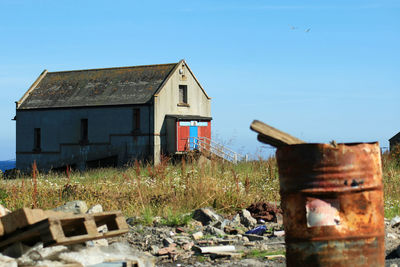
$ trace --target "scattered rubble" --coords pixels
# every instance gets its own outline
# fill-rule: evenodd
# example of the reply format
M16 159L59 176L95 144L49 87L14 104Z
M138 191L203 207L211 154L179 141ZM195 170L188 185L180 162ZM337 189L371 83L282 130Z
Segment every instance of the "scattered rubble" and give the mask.
M27 244L23 241L10 243L8 247L3 247L0 256L0 266L68 266L86 266L99 267L101 263L111 261L120 262L121 266L137 266L141 267L154 266L277 266L286 266L283 225L273 220L263 222L261 218L255 219L248 210L243 210L229 220L209 208L198 209L196 219L184 226L171 227L162 225L158 222L151 226L145 226L137 223L139 218L125 218L129 228L124 235L106 236L101 243L97 240L81 238L78 244L51 244L51 246L41 240L35 244ZM385 220L386 228L386 246L390 264L399 264L400 260L400 223ZM15 231L23 231L39 223L32 219L40 220L40 216L54 216L60 212L53 211L40 213L36 210L24 209L18 213L21 218L25 218L14 225ZM97 218L105 214L100 204L87 209L85 213L74 214L77 205L67 204L72 208L63 213L66 217L57 220L62 224L64 218L70 218L74 216L87 223L86 218ZM98 233L102 235L116 230L112 223L98 223L93 219ZM6 221L14 216L14 212L2 217L0 221ZM0 244L11 234L5 234L0 240ZM110 221L115 223L119 213L113 213L115 218ZM87 203L73 202L83 208ZM83 224L75 225L77 229L85 228ZM9 231L7 225L4 230ZM80 212L86 210L79 208Z
M247 209L255 219L259 220L263 220L266 222L277 222L281 219L282 215L282 210L278 207L277 203L257 202L258 203L251 204Z

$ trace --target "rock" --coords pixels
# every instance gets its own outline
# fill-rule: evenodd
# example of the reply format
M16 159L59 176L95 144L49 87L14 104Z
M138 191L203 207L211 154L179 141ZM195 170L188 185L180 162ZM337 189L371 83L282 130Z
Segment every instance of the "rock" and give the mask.
M223 219L221 216L216 213L210 208L202 208L194 211L193 218L193 219L201 222L204 226L209 224L213 222L222 221Z
M107 239L102 238L104 239L90 240L85 242L87 247L102 246L107 246L109 245Z
M247 237L249 241L260 241L264 240L264 237L259 235L251 234L245 234L244 237Z
M210 258L213 260L220 258L226 258L231 260L235 259L239 259L242 258L243 254L244 253L232 252L212 252L214 253L210 253Z
M182 227L178 227L175 229L176 233L182 233L186 231L182 228Z
M212 226L209 225L204 228L204 231L212 235L217 236L225 236L225 232L224 231Z
M164 238L162 241L162 242L164 246L164 247L168 247L174 243L174 240L171 238Z
M169 247L165 247L161 249L159 249L157 255L166 255L171 254L176 252L177 248L175 246L171 246Z
M388 233L386 236L389 238L393 239L397 239L397 236L396 235L392 233Z
M277 214L276 215L277 222L279 225L283 225L283 215L279 213Z
M153 255L158 255L158 253L160 249L159 247L155 245L151 245L150 248L150 253Z
M137 216L133 217L130 217L126 219L127 224L131 226L133 226L139 223L140 222L140 218Z
M232 219L230 225L231 226L235 227L236 226L240 226L241 222L239 213L238 215L237 213Z
M274 231L274 235L278 237L281 237L285 235L285 231L281 230L283 231Z
M264 267L266 266L265 263L259 261L255 259L245 259L240 261L240 266L247 267ZM268 264L267 266L269 266Z
M0 254L0 267L18 267L17 261L14 259L10 257L6 256Z
M102 205L98 204L94 205L96 206L93 206L89 209L88 209L86 213L90 214L103 212L103 210Z
M203 238L204 234L203 236L203 232L199 231L200 232L193 233L192 236L194 240L198 240L202 238Z
M193 242L189 242L184 244L183 243L182 248L187 251L191 250L194 245L194 243Z
M265 224L266 221L262 219L258 219L257 222L259 224Z
M232 227L228 225L226 227L225 225L224 232L231 235L235 235L239 233L237 229Z
M187 226L188 228L195 231L199 231L202 230L203 226L201 222L200 221L192 220L187 224Z
M4 206L0 204L0 217L2 217L10 213L11 213L11 211L4 207Z
M243 209L240 214L240 221L245 227L252 228L257 224L257 220L251 216L250 212L248 210L244 209Z
M2 255L3 254L10 257L17 258L24 254L24 253L30 249L30 247L25 245L20 242L15 242L2 251Z
M400 225L400 216L397 216L393 218L390 222L391 227L395 227L399 225Z
M282 210L279 207L279 203L267 202L258 202L250 205L247 209L255 219L262 219L268 222L277 222L277 214L282 214Z
M75 214L82 214L87 212L88 210L86 202L78 200L76 201L67 202L65 205L58 207L52 210L56 211L71 212Z

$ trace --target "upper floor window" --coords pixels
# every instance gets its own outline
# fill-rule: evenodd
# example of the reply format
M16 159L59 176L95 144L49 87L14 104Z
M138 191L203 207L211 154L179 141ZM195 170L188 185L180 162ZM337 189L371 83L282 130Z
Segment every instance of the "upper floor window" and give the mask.
M187 85L179 85L179 104L186 104L188 103L187 98Z
M139 108L135 108L133 111L133 128L134 132L136 130L137 132L140 128L140 110Z
M86 117L85 119L81 119L81 141L80 139L81 144L87 144L88 142L88 120Z
M34 128L34 146L33 150L38 152L41 151L41 128Z

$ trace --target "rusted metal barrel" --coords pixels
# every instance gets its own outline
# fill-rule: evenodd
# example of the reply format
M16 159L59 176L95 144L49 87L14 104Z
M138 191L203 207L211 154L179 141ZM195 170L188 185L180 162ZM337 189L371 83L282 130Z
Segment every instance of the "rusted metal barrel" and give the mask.
M276 155L279 169L281 202L285 232L287 266L384 266L384 224L381 158L379 143L324 144L303 144L283 146L277 149Z

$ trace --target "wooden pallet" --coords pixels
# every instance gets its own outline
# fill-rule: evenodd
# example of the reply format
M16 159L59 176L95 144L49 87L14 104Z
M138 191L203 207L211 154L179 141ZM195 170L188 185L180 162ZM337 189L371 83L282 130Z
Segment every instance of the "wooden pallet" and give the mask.
M85 241L111 237L125 233L129 231L128 225L126 223L125 219L120 211L115 212L107 212L91 214L72 215L61 217L56 216L45 219L17 230L12 233L0 237L0 249L5 247L15 242L22 242L28 244L33 244L40 241L44 242L44 246L59 245L66 245L85 242ZM97 228L104 225L107 226L108 231L104 233L100 233Z

